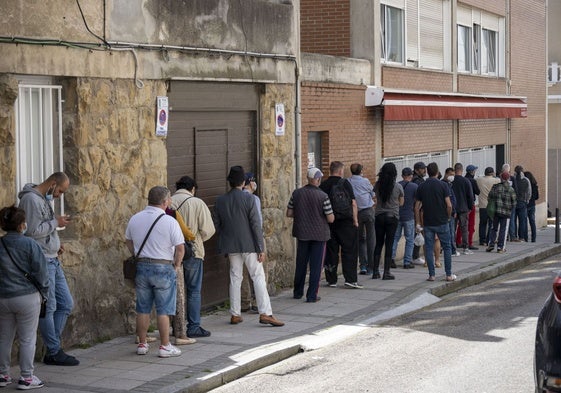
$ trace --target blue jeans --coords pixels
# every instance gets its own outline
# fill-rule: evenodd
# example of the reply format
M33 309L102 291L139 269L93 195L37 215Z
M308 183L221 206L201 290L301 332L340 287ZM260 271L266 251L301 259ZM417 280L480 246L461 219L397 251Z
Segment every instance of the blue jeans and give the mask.
M200 311L201 313L201 293L203 274L203 259L193 257L183 261L184 278L186 295L187 321L187 333L195 333L200 326L201 322Z
M415 221L413 220L403 222L401 221L398 222L393 244L392 259L395 259L397 247L403 231L405 239L404 261L404 265L408 265L412 263L412 257L414 244L415 228Z
M537 206L533 205L532 206L528 206L527 211L527 213L528 219L532 234L531 235L531 241L534 242L536 241L536 230L535 213L536 207Z
M528 225L527 218L528 220L527 213L527 203L523 201L517 201L516 208L516 216L518 227L518 238L522 240L528 241Z
M39 329L46 347L48 355L55 355L61 348L61 343L60 339L70 313L73 308L73 301L62 267L58 258L47 258L49 279L49 287L48 298L46 308L46 317L39 319Z
M448 225L449 225L450 234L451 254L455 255L457 251L456 246L455 236L456 230L456 222L454 218L451 218L449 221Z
M136 312L142 314L150 314L152 307L155 304L157 315L170 315L172 316L176 314L176 274L172 263L163 264L157 263L139 262L137 265L137 273L135 281L136 297Z
M446 276L452 276L451 243L450 225L448 223L437 226L424 226L425 238L425 256L429 272L429 276L435 277L434 250L435 235L438 235L444 255L444 263Z

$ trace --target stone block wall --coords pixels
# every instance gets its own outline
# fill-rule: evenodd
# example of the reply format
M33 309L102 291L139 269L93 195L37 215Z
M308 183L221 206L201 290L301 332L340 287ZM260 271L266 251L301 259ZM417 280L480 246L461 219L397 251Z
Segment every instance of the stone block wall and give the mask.
M15 133L15 122L14 103L17 98L18 90L17 80L10 76L5 74L0 76L0 207L11 205L15 202L15 197L16 193L14 180L16 175Z
M121 335L134 330L134 291L124 284L121 261L128 253L124 241L124 233L130 216L146 207L148 190L155 185L165 185L167 158L164 139L155 136L156 96L166 94L165 82L159 81L145 81L144 88L138 89L132 80L118 80L87 78L67 78L60 81L63 86L64 104L63 113L64 167L71 180L71 186L65 196L66 209L70 213L77 213L76 219L60 235L66 250L62 257L66 275L75 301L75 307L69 319L63 337L68 344L90 343L102 337Z

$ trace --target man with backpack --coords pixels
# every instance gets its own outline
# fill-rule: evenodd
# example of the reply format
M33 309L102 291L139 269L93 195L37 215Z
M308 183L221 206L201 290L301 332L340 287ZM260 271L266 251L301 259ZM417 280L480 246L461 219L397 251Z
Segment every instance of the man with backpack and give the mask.
M363 288L357 281L358 237L358 210L352 185L348 180L343 178L344 170L344 164L339 161L333 161L330 165L330 177L319 186L329 197L335 218L334 222L330 224L330 230L331 238L327 242L325 262L324 261L325 276L329 286L332 287L337 287L337 273L339 257L339 252L341 252L341 259L343 274L345 281L345 287L359 289Z

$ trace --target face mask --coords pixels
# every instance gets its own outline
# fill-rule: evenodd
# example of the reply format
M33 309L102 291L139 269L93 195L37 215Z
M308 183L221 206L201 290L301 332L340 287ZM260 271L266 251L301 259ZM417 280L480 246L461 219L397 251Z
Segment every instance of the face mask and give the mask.
M27 229L27 225L25 222L25 227L22 229L21 234L24 235L26 233Z
M45 196L45 199L50 202L51 201L54 199L53 192L54 194L54 189L57 187L55 186L52 191L48 190Z
M447 178L448 182L453 182L454 180L454 176L448 176Z
M252 182L252 185L253 187L252 186L254 193L257 189L257 184L256 182Z

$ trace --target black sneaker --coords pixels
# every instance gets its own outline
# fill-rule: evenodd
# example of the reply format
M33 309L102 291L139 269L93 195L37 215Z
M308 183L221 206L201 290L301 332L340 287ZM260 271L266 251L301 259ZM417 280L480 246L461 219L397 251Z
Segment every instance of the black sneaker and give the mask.
M415 268L415 267L413 263L408 263L410 264L406 264L402 267L404 267L404 269L411 269Z
M201 327L196 328L198 329L189 332L188 330L187 335L187 336L191 338L202 337L207 337L211 336L211 332L208 331Z
M394 259L392 259L391 262L390 267L395 269L396 267L397 269L397 266Z
M67 366L76 366L80 364L79 360L72 356L67 354L61 349L54 355L45 355L43 362L48 365Z

